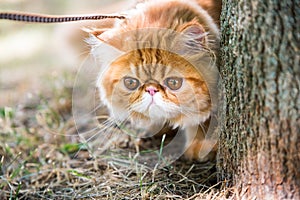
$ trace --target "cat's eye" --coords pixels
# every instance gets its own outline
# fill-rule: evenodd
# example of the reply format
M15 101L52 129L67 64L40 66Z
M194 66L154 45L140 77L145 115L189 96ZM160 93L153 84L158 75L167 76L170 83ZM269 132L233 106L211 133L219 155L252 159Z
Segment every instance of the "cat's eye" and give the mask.
M183 79L178 77L172 77L165 79L165 81L164 82L167 87L172 90L177 90L181 88L183 81Z
M123 81L124 81L124 84L126 88L130 90L134 90L138 88L140 84L139 80L135 78L129 77L125 77Z

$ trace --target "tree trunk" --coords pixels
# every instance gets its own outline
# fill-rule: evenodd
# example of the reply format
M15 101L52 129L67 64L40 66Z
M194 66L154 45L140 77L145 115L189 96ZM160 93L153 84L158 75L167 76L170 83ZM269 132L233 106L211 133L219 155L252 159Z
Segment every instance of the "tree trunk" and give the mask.
M221 180L227 180L238 189L238 195L244 199L300 199L300 90L300 9L299 0L262 0L240 1L224 0L221 19L222 39L222 52L220 70L223 81L224 102L221 109L222 113L218 167Z

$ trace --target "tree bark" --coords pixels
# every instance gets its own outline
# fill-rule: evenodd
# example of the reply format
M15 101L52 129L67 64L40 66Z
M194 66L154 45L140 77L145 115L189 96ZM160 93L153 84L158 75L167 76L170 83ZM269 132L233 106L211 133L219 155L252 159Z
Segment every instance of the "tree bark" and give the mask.
M300 90L300 9L299 0L260 0L242 1L224 0L221 19L222 44L220 71L223 81L223 104L221 110L220 140L218 166L220 180L226 180L238 189L238 195L244 199L300 199Z

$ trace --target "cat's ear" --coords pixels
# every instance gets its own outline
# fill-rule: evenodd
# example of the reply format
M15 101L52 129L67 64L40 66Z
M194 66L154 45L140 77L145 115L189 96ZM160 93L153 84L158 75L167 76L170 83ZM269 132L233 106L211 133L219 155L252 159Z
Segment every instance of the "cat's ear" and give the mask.
M83 29L82 27L82 30L92 36L98 37L99 36L103 33L111 29L109 28L88 28L84 27Z
M84 28L83 30L89 33L91 37L88 41L89 44L91 44L90 40L92 39L92 43L104 43L108 44L114 48L119 50L122 51L123 43L123 39L121 34L120 36L118 32L116 29L112 28L96 28L88 29ZM95 39L97 40L94 40Z
M87 43L91 46L91 53L93 57L94 57L98 64L100 64L103 66L107 66L115 60L124 53L124 52L120 50L111 44L108 43L101 39L101 35L104 31L101 34L99 30L98 29L96 33L95 31L90 33L90 38L86 39Z
M100 39L101 41L101 34L109 30L111 30L111 28L89 28L83 27L85 28L82 28L83 31L87 33L91 36L93 36Z
M194 25L190 25L186 27L185 28L182 32L184 34L185 34L196 41L200 43L204 43L206 40L206 34L204 28L199 24L192 24Z
M181 27L180 28L180 32L182 33L182 37L181 41L183 40L185 47L186 47L193 50L200 50L206 47L207 45L207 34L204 29L203 26L196 22L192 22L194 23L189 23L184 25Z

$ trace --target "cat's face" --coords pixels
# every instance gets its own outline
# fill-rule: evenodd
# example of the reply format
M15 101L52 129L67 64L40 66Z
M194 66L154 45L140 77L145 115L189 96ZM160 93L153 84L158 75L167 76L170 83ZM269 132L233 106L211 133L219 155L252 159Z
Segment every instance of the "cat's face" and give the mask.
M214 65L214 60L210 49L215 47L210 33L207 33L203 26L194 20L181 24L182 21L174 22L167 28L162 23L162 27L150 18L146 24L145 20L142 16L138 15L112 29L93 33L95 39L90 42L93 46L92 53L97 60L100 70L100 75L97 82L102 102L109 108L111 117L119 121L130 120L135 124L150 125L148 124L168 122L172 126L179 127L197 126L208 119L212 109L212 105L209 90L216 82L216 73Z
M211 102L208 89L202 75L197 71L193 65L179 55L162 50L147 48L132 51L121 56L113 62L110 65L102 74L97 83L100 89L102 101L107 105L111 113L112 117L121 121L126 120L130 120L135 123L139 123L143 124L168 122L174 126L184 126L197 125L206 120L209 116L211 108Z

